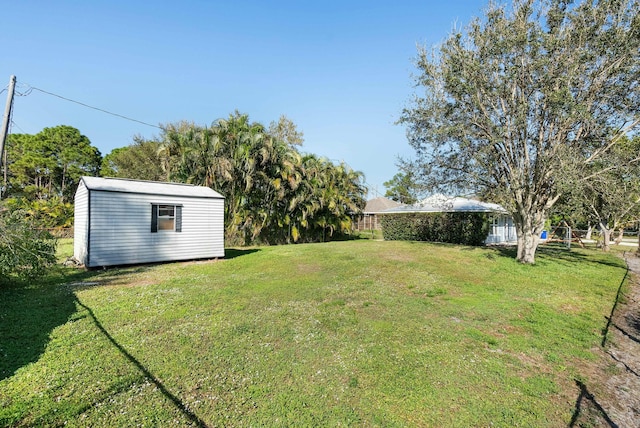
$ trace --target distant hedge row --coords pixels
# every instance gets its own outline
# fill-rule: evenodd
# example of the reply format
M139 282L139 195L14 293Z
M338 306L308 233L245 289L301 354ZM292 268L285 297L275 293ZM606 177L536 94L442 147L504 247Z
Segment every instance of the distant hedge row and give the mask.
M408 213L380 215L380 221L385 240L407 240L441 242L469 245L483 245L490 228L488 213L462 212L455 213Z

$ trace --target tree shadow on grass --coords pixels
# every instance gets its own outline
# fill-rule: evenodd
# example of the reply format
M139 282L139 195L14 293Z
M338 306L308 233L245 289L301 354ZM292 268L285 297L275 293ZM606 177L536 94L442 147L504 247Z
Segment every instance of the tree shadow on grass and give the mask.
M97 318L91 308L87 306L78 300L76 300L77 304L87 311L94 324L100 331L119 352L140 371L142 375L156 386L166 398L170 400L183 415L193 424L198 427L207 427L207 424L188 408L177 396L170 392L160 380L154 375L137 359L115 340L115 338L108 332Z
M629 327L630 327L630 331L625 334L636 342L640 344L640 311L639 311L635 313L630 313L625 316L626 321Z
M0 286L0 380L13 376L17 370L38 360L45 350L54 329L65 324L78 309L76 305L75 291L84 287L100 285L107 285L116 281L118 277L147 269L143 267L124 270L113 270L106 279L103 272L66 268L56 265L45 279L20 282L3 282ZM103 277L98 281L97 276Z
M598 426L608 426L612 428L617 428L618 426L610 417L604 409L596 399L589 391L585 384L578 380L576 380L576 384L580 390L580 393L576 401L574 412L569 425L570 428L582 426L596 426L595 422L598 421Z
M10 377L20 368L38 360L50 339L50 334L53 329L66 323L70 316L75 313L77 309L75 304L73 291L63 285L64 280L81 281L92 275L78 270L62 279L56 276L43 281L19 282L2 283L0 289L0 380Z
M115 340L95 315L91 308L82 303L76 296L76 291L92 287L115 285L126 282L131 276L151 269L152 265L139 265L134 267L110 269L106 271L69 269L57 265L46 279L35 282L23 283L0 283L0 362L0 381L14 375L19 369L37 361L45 351L54 329L65 324L80 310L86 311L96 327L122 355L126 357L141 373L159 389L194 426L207 427L206 423L195 414L175 395L171 393L155 375ZM239 251L238 256L248 252ZM253 253L258 250L248 250Z
M543 266L550 262L557 263L559 262L568 265L572 265L579 262L587 262L600 264L615 267L624 268L624 263L621 259L596 257L602 251L591 249L578 251L559 245L548 244L538 246L536 253L536 266ZM491 247L499 256L507 258L515 259L517 255L517 248L514 246L501 246L497 245Z
M632 338L629 334L619 327L614 323L614 315L622 298L623 288L630 271L628 267L622 279L617 291L611 311L608 317L606 317L607 323L602 332L602 339L601 346L605 347L607 341L609 336L609 331L612 325L620 330L624 334Z
M238 249L234 248L226 248L225 251L225 259L233 259L242 256L261 251L257 248L248 248L244 249L242 248Z

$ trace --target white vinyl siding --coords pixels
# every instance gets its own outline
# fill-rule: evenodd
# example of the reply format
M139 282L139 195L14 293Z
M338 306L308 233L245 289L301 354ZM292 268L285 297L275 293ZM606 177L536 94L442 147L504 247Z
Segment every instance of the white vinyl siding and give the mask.
M492 216L489 234L484 243L491 244L496 244L510 242L515 242L517 238L515 226L510 216L502 214Z
M75 195L74 206L74 258L86 265L88 237L88 190L81 180Z
M89 202L90 212L84 217L89 219L89 242L87 267L103 266L224 257L224 214L223 209L224 199L220 197L201 197L197 196L185 197L172 195L168 196L145 193L128 193L113 191L102 191L89 189ZM181 231L163 231L151 233L152 213L153 204L174 206L174 230L177 225L176 211L181 210ZM76 216L76 226L82 221L81 216Z

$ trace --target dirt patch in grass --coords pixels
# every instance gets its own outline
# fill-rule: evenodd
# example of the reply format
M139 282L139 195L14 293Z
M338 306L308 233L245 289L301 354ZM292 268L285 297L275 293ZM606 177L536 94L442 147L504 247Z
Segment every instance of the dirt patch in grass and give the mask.
M603 335L603 347L598 350L599 357L597 361L581 370L581 377L587 380L576 379L576 386L578 393L574 415L570 427L594 426L615 427L640 427L640 258L631 252L623 254L629 270L629 286L625 289L621 287L618 302L613 308Z
M401 252L403 253L387 253L383 255L383 259L385 260L401 262L410 262L415 261L415 257L413 257L410 253L406 252Z
M317 273L321 271L321 266L320 266L316 264L304 264L300 263L302 264L297 264L297 272L300 274L304 275Z
M580 308L572 304L568 303L566 304L561 305L560 309L564 312L566 313L575 314L580 312Z

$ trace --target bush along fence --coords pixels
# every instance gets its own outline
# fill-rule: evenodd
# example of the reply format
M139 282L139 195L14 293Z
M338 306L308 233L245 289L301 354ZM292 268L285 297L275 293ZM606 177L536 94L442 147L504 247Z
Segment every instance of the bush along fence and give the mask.
M489 231L489 217L488 213L470 212L463 212L439 213L409 213L385 214L380 216L384 240L407 240L451 243L476 246L484 244Z

